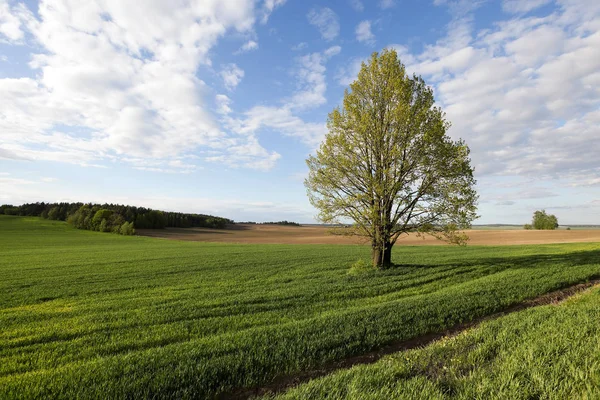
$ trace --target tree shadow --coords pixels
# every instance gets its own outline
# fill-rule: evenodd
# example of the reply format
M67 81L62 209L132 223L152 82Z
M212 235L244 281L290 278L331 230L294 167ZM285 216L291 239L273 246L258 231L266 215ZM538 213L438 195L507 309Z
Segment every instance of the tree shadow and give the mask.
M446 266L461 266L459 267L479 266L490 267L490 266L510 268L539 268L549 264L565 264L573 266L578 266L598 264L600 267L600 249L560 254L536 254L524 256L513 256L478 258L472 261L450 261L441 263L429 264L407 263L393 263L388 269L417 269L438 268Z

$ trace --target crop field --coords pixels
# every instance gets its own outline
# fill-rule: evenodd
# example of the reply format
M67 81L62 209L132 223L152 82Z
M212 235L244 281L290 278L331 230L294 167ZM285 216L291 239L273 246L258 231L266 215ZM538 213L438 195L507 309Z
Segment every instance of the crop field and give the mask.
M365 399L419 398L436 399L454 398L463 399L600 399L600 287L556 305L544 306L519 312L485 323L474 329L434 343L424 348L395 354L387 357L372 365L359 366L318 379L290 390L277 399L333 399L342 398Z
M265 384L282 375L291 375L376 349L393 341L406 340L488 315L547 292L600 277L600 243L581 243L508 246L398 246L393 253L394 268L384 271L351 271L351 264L369 257L369 247L356 245L292 245L205 243L125 236L71 229L67 224L35 218L0 216L0 398L205 398ZM417 364L404 364L393 358L316 381L289 392L290 397L341 387L347 379L366 394L381 382L389 391L392 372L414 365L414 381L408 377L397 384L415 388L422 382L434 394L446 389L460 393L462 378L481 383L481 394L499 382L508 385L502 390L513 390L505 380L512 370L517 378L521 372L515 353L534 363L536 355L558 354L564 362L555 368L576 368L562 359L569 355L560 343L558 330L556 346L543 347L540 337L530 351L523 341L534 336L533 326L549 333L554 325L541 323L557 306L517 314L527 317L498 320L468 334L421 351L436 365L450 367L450 372L432 377ZM576 342L587 332L595 342L581 342L581 349L572 349L573 354L589 350L598 343L597 327L589 327L599 313L592 304L599 299L597 293L565 304L556 318L557 328L574 323L577 313L590 317L569 328ZM466 361L486 359L492 376L465 374ZM582 371L597 371L598 359L590 356L582 361L591 363ZM382 372L381 362L397 365L390 374ZM495 333L501 342L485 347ZM379 372L362 374L363 368L380 368ZM570 305L579 302L587 306L578 311ZM547 372L532 370L532 380ZM514 354L508 344L521 343ZM580 370L564 371L566 378ZM504 362L514 369L502 368Z
M239 224L226 229L190 228L192 229L170 228L159 230L138 230L138 233L145 236L168 239L191 241L232 243L273 244L365 244L364 239L331 234L331 228L320 226L305 226L249 225ZM570 230L525 230L521 227L517 230L515 226L509 229L505 226L478 226L467 232L470 238L469 245L506 245L593 242L600 242L600 230L592 227ZM444 243L429 236L419 237L415 234L403 235L398 242L399 246L443 245Z

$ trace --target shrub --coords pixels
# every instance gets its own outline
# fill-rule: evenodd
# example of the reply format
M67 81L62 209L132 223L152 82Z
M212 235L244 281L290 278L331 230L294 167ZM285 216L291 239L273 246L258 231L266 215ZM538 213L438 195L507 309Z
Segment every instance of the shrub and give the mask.
M533 228L531 224L525 224L524 227L525 230L532 230Z
M374 270L373 266L363 260L364 259L359 259L353 264L351 266L348 272L349 275L353 275L353 276L366 274Z

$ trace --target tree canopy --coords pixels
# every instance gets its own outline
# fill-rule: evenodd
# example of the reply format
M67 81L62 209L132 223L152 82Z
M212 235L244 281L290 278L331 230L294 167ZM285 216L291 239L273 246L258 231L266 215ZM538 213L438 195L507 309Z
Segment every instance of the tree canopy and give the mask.
M558 221L556 216L554 215L547 214L545 210L539 210L534 212L531 225L533 229L540 230L553 230L559 227Z
M308 158L309 175L305 181L310 201L319 211L318 218L325 223L338 223L353 222L352 227L341 229L339 233L362 236L371 241L374 267L385 268L391 264L391 249L401 235L410 232L430 234L453 243L464 244L468 238L458 230L468 228L476 216L477 193L474 189L475 182L469 156L469 148L462 140L454 141L446 133L450 125L441 109L435 106L433 93L421 77L408 75L395 50L385 50L380 54L374 53L368 63L363 63L357 78L345 92L342 106L335 109L330 113L327 121L328 133L314 156Z

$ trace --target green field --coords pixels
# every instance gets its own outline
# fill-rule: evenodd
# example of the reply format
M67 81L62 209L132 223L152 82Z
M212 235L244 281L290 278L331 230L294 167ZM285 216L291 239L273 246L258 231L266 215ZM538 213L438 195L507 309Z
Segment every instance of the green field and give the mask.
M518 312L484 324L457 336L439 341L421 349L402 352L384 358L372 365L359 366L318 379L290 390L277 399L409 399L589 399L600 399L600 289L596 288L556 306L545 306Z
M499 311L516 302L600 276L600 244L581 244L487 247L397 247L394 252L395 269L356 275L347 274L350 267L358 258L368 259L368 246L272 245L250 245L183 242L73 230L64 223L32 218L0 216L0 398L145 398L158 397L205 398L237 388L263 384L282 374L290 374L377 348L392 341L412 338Z

